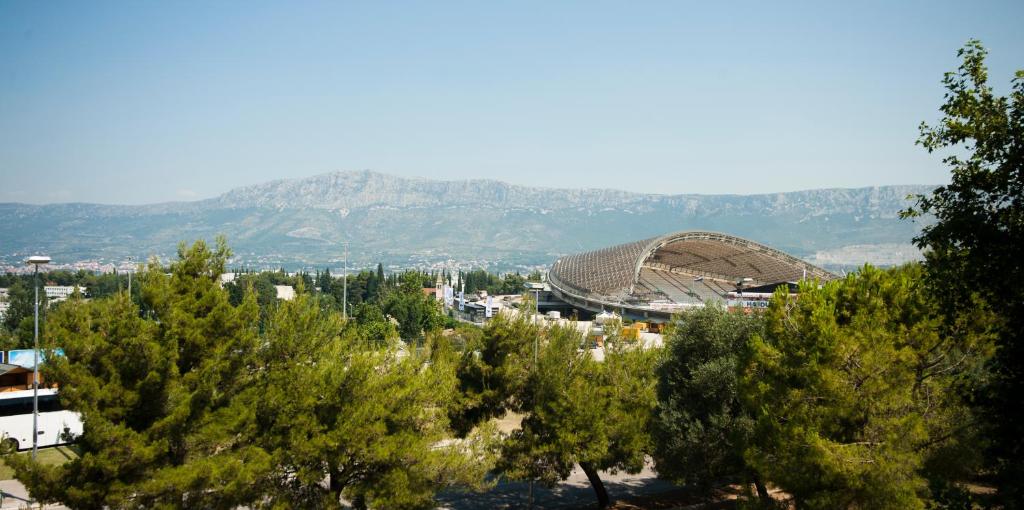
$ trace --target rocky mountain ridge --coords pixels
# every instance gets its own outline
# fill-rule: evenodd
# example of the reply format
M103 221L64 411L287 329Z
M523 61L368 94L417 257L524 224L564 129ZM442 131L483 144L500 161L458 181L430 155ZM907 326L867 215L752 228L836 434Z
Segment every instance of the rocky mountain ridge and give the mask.
M15 263L27 252L45 251L62 260L122 260L127 257L172 256L177 242L226 234L242 265L299 267L339 262L341 242L349 242L355 266L383 261L399 265L429 265L449 261L498 269L544 265L564 254L684 229L718 230L754 239L813 261L820 254L831 265L851 265L872 260L872 245L891 253L882 258L891 262L894 246L907 247L921 224L899 219L897 213L908 205L907 195L929 192L935 186L886 186L852 189L826 189L754 195L672 195L644 194L608 189L560 189L519 186L492 180L442 181L404 178L367 171L329 173L301 179L281 180L237 188L213 199L135 206L84 204L0 204L0 262Z

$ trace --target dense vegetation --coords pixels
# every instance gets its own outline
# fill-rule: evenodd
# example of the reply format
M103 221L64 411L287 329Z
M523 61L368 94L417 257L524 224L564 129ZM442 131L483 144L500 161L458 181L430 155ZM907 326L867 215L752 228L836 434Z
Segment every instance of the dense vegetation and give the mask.
M199 241L190 248L182 246L168 278L160 267L151 267L139 277L145 313L124 294L90 301L75 299L50 315L48 345L62 345L67 355L46 365L47 379L60 384L62 402L81 413L87 430L80 440L81 457L60 467L45 467L17 457L9 461L39 500L62 502L74 508L148 508L157 506L219 508L249 507L335 507L342 495L362 506L423 507L437 489L449 485L480 487L488 464L481 440L451 441L446 411L455 389L454 365L432 362L414 350L402 350L396 340L361 331L364 325L342 319L336 311L324 311L300 284L296 300L275 304L263 325L256 293L250 290L236 306L218 282L229 253L224 243L212 250Z
M925 228L915 241L927 254L926 272L936 300L946 316L945 327L954 331L971 317L979 300L998 316L997 348L988 365L987 377L969 389L974 406L990 440L986 453L988 465L999 478L998 484L1007 506L1024 509L1024 423L1015 414L1024 407L1024 288L1019 284L1024 276L1024 92L1024 69L1018 70L1011 81L1009 96L997 96L989 83L985 63L986 51L978 41L971 41L958 53L964 61L957 71L946 74L943 81L947 90L942 119L934 127L922 123L919 143L930 152L941 151L952 175L950 184L938 188L930 195L918 197L917 206L906 215L931 214L939 221Z
M249 286L253 287L260 309L260 325L264 324L277 301L275 285L296 286L301 284L312 293L323 310L342 311L343 303L348 305L347 314L357 317L362 322L386 323L386 315L396 320L401 339L421 341L424 333L452 323L445 319L431 298L418 290L435 286L439 276L445 284L460 288L464 285L467 294L483 290L493 294L520 294L526 281L541 281L539 272L524 276L517 273L498 275L482 270L461 271L454 274L409 270L398 273L386 273L380 263L376 270L362 270L344 277L332 275L328 268L311 274L302 272L289 274L283 271L254 272L242 269L233 270L234 280L225 284L232 305L240 305ZM0 350L31 348L33 320L33 276L9 274L0 275L0 287L9 289L10 307L0 323ZM78 286L85 290L84 296L91 299L106 298L128 289L128 275L124 273L102 273L58 270L41 273L40 285ZM141 297L141 286L135 285L132 289L132 300L141 307L147 306ZM47 305L41 293L41 314L46 314L60 304Z
M659 474L710 498L723 484L739 484L749 507L776 507L785 499L799 509L1024 507L1022 426L1013 413L1022 407L1020 252L1022 243L1024 72L1017 73L1010 98L997 97L986 84L983 48L973 41L961 52L965 63L946 77L947 101L939 127L922 126L921 143L930 150L952 148L953 182L922 198L908 216L927 212L937 219L918 239L927 261L885 270L867 267L831 282L802 281L798 296L779 290L764 313L750 315L709 307L679 315L669 327L663 349L643 349L612 334L599 363L576 328L538 325L525 315L500 314L481 328L450 323L423 290L437 276L414 272L385 276L380 268L348 278L349 310L341 311L338 280L330 275L246 274L222 288L217 284L229 254L227 246L183 245L170 270L152 265L139 275L137 296L120 292L87 301L77 297L48 311L45 342L67 352L46 365L47 379L60 384L63 404L83 414L81 457L61 466L41 466L22 456L7 460L35 498L79 508L289 508L332 508L344 498L358 507L419 508L432 506L434 493L445 489L486 490L489 474L553 485L580 465L603 508L610 502L600 471L638 471L651 458ZM500 291L523 287L518 274L499 279L470 273L453 275L457 284ZM521 414L522 425L505 436L494 433L492 418ZM23 327L25 285L12 282L20 301L9 329ZM296 285L296 300L277 301L274 284ZM969 490L972 485L992 486L995 494Z

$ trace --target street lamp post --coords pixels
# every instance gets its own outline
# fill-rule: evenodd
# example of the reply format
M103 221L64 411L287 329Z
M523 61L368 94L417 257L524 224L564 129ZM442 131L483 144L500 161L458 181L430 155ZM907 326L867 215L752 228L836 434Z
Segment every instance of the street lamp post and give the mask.
M345 248L344 255L343 287L343 319L347 320L348 316L347 303L347 283L348 261L348 244L347 240L344 244Z
M50 263L51 259L47 256L31 256L26 262L34 266L34 290L35 294L34 311L34 338L33 367L33 424L32 447L32 459L35 460L37 456L38 442L38 391L39 373L38 369L39 359L39 297L38 270L40 265Z

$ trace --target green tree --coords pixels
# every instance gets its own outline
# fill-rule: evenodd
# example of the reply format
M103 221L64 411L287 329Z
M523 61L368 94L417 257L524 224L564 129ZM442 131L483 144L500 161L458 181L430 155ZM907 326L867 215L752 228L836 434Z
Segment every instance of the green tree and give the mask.
M522 396L525 417L521 429L516 430L504 444L499 469L512 478L537 480L550 485L567 478L575 465L579 464L593 486L600 508L608 507L610 499L599 474L601 470L640 472L646 455L650 453L650 419L656 404L654 368L657 351L620 347L621 343L614 340L607 342L604 362L595 361L588 350L581 349L583 336L573 328L556 326L545 330L545 340L535 369L531 371Z
M262 272L264 273L246 274L238 277L232 282L227 284L223 287L228 293L230 303L234 306L240 306L250 293L254 293L259 312L259 324L262 331L277 304L277 293L274 282L277 277L276 273Z
M323 272L318 272L316 278L316 286L319 288L319 292L325 294L332 294L332 287L334 283L334 279L330 273L329 268L325 268Z
M255 382L243 398L254 411L253 420L243 429L250 439L276 461L262 505L269 507L336 508L342 495L360 507L393 508L429 508L437 489L453 486L484 488L484 475L490 466L489 442L479 434L460 441L451 440L446 411L455 391L454 365L447 363L432 363L413 352L400 357L395 343L371 345L345 327L339 313L322 310L301 291L294 301L281 303L269 324Z
M400 337L399 331L385 315L379 306L369 303L361 303L355 307L353 312L354 324L358 332L359 337L367 344L382 347L394 344Z
M928 459L958 446L970 452L974 423L955 386L978 370L990 352L992 318L981 309L971 319L968 334L949 336L944 334L941 315L924 287L920 265L912 265L887 271L867 267L843 279L817 286L813 281L801 284L798 300L780 291L773 299L767 311L764 337L754 336L740 387L755 418L755 431L744 457L754 469L795 497L798 508L922 508L928 495L925 483Z
M1002 318L998 348L990 366L992 377L974 396L990 428L992 465L999 474L999 490L1007 506L1024 509L1024 421L1016 419L1016 411L1024 406L1024 290L1019 283L1024 275L1021 262L1024 258L1024 70L1018 70L1011 81L1010 96L997 96L989 84L985 58L987 53L979 41L971 40L957 53L963 60L957 71L947 73L942 81L947 91L941 119L934 127L923 123L918 143L931 152L948 151L944 161L951 169L951 182L927 196L918 196L916 206L905 212L906 216L933 215L936 223L925 226L915 241L925 251L929 278L935 298L940 301L954 326L973 311L976 293Z
M415 272L407 272L402 275L402 282L400 286L388 290L382 301L382 308L385 313L396 319L399 323L399 331L402 338L408 341L416 341L422 339L425 332L435 331L443 327L445 322L443 313L438 302L431 296L426 296L422 290L422 274Z
M367 275L366 286L366 294L363 298L367 301L378 301L379 297L379 288L382 284L382 280L378 279L377 273L371 272Z
M498 314L487 323L478 335L476 328L460 330L459 340L464 344L458 369L459 391L459 401L452 411L452 420L457 431L464 434L479 424L493 418L500 417L509 411L521 411L522 397L530 370L533 365L535 342L539 341L540 327L528 319L526 315L510 316L506 314Z
M524 291L524 286L526 279L517 273L508 273L503 278L501 286L496 291L497 293L504 294L522 294Z
M101 298L111 296L117 293L121 287L120 276L115 272L98 275L85 275L85 280L81 282L87 289L88 298Z
M53 358L45 367L46 379L60 384L62 404L82 414L84 433L78 442L82 456L62 466L41 466L17 455L7 459L34 497L42 501L59 501L73 508L184 507L228 508L254 501L257 480L270 469L271 458L230 432L232 424L254 412L234 398L249 384L257 341L255 300L251 298L234 308L217 282L229 252L222 238L213 251L200 241L189 247L179 246L179 260L172 265L170 278L153 265L140 277L144 298L157 319L141 318L137 307L123 293L101 300L71 302L57 310L50 318L51 346L62 346L67 358Z
M261 334L258 318L260 311L254 291L247 292L237 307L217 282L230 252L222 239L214 250L199 241L191 247L181 246L169 277L153 265L140 278L143 300L154 313L144 315L124 293L93 301L73 300L56 311L51 321L54 345L63 347L67 356L54 358L45 367L47 379L60 384L63 405L82 414L84 432L78 443L82 456L61 466L43 466L22 455L5 458L38 501L58 501L72 508L338 508L342 494L361 506L384 508L418 508L429 506L436 489L453 486L480 488L493 456L487 435L480 433L454 441L446 420L456 383L454 363L398 351L395 343L369 343L333 311L321 309L299 280L296 299L273 306Z
M27 331L28 335L27 340L30 345L32 341L34 314L34 292L32 279L17 279L8 290L8 298L9 307L3 319L3 327L12 333L17 334L22 343L26 340L22 335ZM43 284L41 275L39 284L40 312L44 311L47 305L47 300L42 288ZM27 324L27 329L23 324Z
M763 334L763 321L760 315L729 312L716 306L705 306L678 316L666 338L666 346L658 370L658 406L654 421L653 434L656 445L654 456L659 476L684 484L694 485L707 495L713 483L734 479L755 483L762 499L768 496L764 485L742 456L753 432L753 419L743 405L739 391L739 376L744 353L753 337Z

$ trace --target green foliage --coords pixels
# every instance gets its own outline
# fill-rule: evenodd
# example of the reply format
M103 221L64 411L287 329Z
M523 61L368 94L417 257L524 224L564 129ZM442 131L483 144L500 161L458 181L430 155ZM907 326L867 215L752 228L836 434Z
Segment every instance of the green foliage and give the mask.
M645 455L651 453L649 423L656 403L654 369L657 351L622 347L614 340L607 345L604 363L595 361L588 350L580 349L584 337L574 328L557 326L544 331L545 337L536 368L531 371L522 396L522 408L527 414L521 426L504 444L499 469L511 478L532 479L551 485L567 478L575 464L580 464L593 485L601 508L610 502L598 474L600 470L639 472L642 468Z
M277 293L274 282L279 280L276 273L265 272L261 273L239 275L233 282L223 285L229 296L229 302L234 306L240 306L250 294L254 294L259 311L259 326L262 331L266 327L267 322L277 305Z
M991 430L991 464L1000 475L999 488L1005 504L1015 508L1024 508L1024 422L1014 417L1024 403L1024 290L1019 283L1024 274L1020 260L1024 259L1024 70L1018 70L1012 80L1009 97L998 96L989 84L985 60L987 52L977 40L970 41L957 54L964 60L958 69L945 75L943 83L947 91L940 121L933 126L922 123L918 143L930 151L949 151L943 161L951 168L951 182L917 198L916 207L904 212L906 216L933 215L937 222L924 228L915 241L926 252L928 275L935 299L941 302L953 329L963 316L972 314L977 294L1003 319L999 334L999 347L991 364L991 378L972 395Z
M544 327L533 322L525 315L498 314L480 331L468 328L458 331L446 340L449 352L463 351L458 360L459 399L451 413L456 430L465 433L482 423L511 411L525 413L522 428L513 432L503 445L499 471L512 478L538 480L550 485L567 478L574 465L579 463L590 477L602 506L609 502L598 474L597 470L624 470L637 473L643 466L644 456L650 453L650 419L655 404L654 369L657 351L627 348L623 342L613 340L608 343L604 362L596 362L587 350L581 349L583 338L579 332L569 327Z
M399 287L386 293L382 299L382 308L385 313L396 319L399 323L399 334L406 341L417 341L423 338L425 332L435 331L443 327L445 323L444 315L440 304L432 296L428 296L423 293L423 278L421 273L413 272L408 272L402 275L402 282Z
M34 311L34 294L31 280L17 279L8 290L8 298L9 306L3 318L2 327L10 332L16 331L23 319L33 317ZM45 294L40 292L41 296Z
M14 349L32 349L34 344L35 324L35 309L34 304L35 294L33 286L34 278L30 276L16 279L8 291L8 297L9 307L0 324L0 348L5 350ZM45 281L40 274L39 283L39 330L40 338L46 338L46 318L50 311L50 305L43 289Z
M504 314L499 314L486 323L482 331L471 326L457 329L453 344L460 343L462 355L458 367L459 401L452 411L452 421L457 431L464 434L477 425L491 418L500 417L508 411L520 411L521 399L533 361L535 343L541 333L541 329L524 315L511 316Z
M335 508L342 494L356 502L380 508L421 508L429 505L436 489L452 486L479 488L493 456L486 428L459 441L450 439L447 416L456 388L455 363L399 351L396 342L368 342L367 333L332 310L324 310L306 293L303 279L297 282L297 299L272 306L261 333L256 292L248 291L236 307L218 283L229 253L222 239L213 250L201 242L179 248L179 260L171 265L171 277L152 264L140 278L143 305L153 312L145 314L125 294L89 301L73 300L56 310L50 319L51 344L63 347L67 357L55 358L45 366L46 378L60 384L62 404L82 414L84 432L78 443L82 456L58 467L35 464L28 457L12 456L7 460L38 501L59 501L72 508Z
M605 344L605 356L600 368L597 384L601 385L606 401L607 422L601 424L609 438L609 448L605 455L587 461L599 469L615 471L621 470L631 473L638 473L643 467L644 458L652 453L651 424L657 401L656 387L657 379L655 368L661 353L659 349L648 347L644 348L617 338L609 338Z
M683 314L676 319L672 329L666 336L666 346L658 371L658 404L653 435L656 445L654 455L659 475L680 483L693 485L708 494L712 484L731 479L750 481L754 476L742 457L753 432L753 421L743 405L739 391L739 372L746 348L753 337L763 333L763 319L756 314L731 313L715 306L706 306Z
M95 273L84 270L75 271L61 270L40 272L40 285L78 286L87 289L87 298L98 298L107 297L127 288L127 275L123 273ZM9 288L19 283L31 290L33 276L30 274L26 275L4 274L0 276L0 287Z
M925 465L930 457L971 439L972 419L953 387L976 371L990 352L991 317L980 310L971 320L969 335L944 336L941 316L923 287L921 267L914 265L887 271L866 267L862 271L819 288L812 282L802 283L798 300L780 292L774 297L766 314L765 336L754 336L740 387L757 423L746 457L747 462L796 498L798 506L809 508L920 508L927 493Z
M37 466L21 458L11 462L18 476L40 500L58 500L74 508L181 506L227 507L251 501L252 479L226 488L220 484L230 466L247 465L232 476L241 477L269 464L269 459L255 455L250 447L230 440L223 425L252 413L234 399L246 385L251 366L247 365L256 346L256 302L252 299L235 309L216 283L229 252L222 240L214 251L199 241L189 249L182 245L170 278L152 265L143 276L144 299L159 320L141 319L138 308L123 294L89 302L75 302L62 307L50 317L51 345L64 347L67 358L54 358L45 366L46 378L60 385L63 405L81 413L86 431L80 441L81 457L60 467Z
M336 506L340 494L375 508L417 508L430 506L434 492L443 487L459 485L482 488L483 476L489 466L487 438L474 435L464 441L450 441L445 412L455 392L454 365L428 362L414 353L401 356L395 344L374 349L344 324L337 313L322 311L304 294L292 301L280 304L266 333L267 349L261 354L258 381L245 396L257 417L250 427L254 443L276 460L266 506L317 508ZM328 488L322 486L325 475L330 478Z
M480 269L466 272L460 272L461 281L465 283L465 292L468 294L477 292L481 290L485 290L490 294L521 294L524 289L524 285L527 280L518 273L508 273L503 276L496 275L485 270ZM540 281L538 277L535 281Z
M373 345L379 347L393 345L400 337L398 329L384 314L380 307L374 304L363 303L356 306L353 314L354 322L359 338L368 345Z

